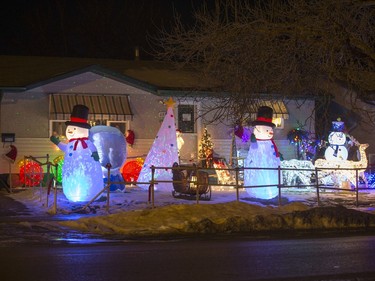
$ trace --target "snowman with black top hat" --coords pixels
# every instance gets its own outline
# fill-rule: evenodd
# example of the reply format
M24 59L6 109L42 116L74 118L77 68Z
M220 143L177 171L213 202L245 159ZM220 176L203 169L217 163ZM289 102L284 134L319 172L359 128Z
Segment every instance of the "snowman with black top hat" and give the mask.
M50 137L50 140L60 148L65 153L64 158L64 162L62 168L62 185L64 194L69 201L78 202L83 202L92 200L103 188L104 186L102 170L97 150L94 144L89 140L89 131L91 127L87 122L89 110L87 106L78 104L74 106L71 114L70 121L66 121L66 136L68 140L68 143L61 142L58 137L54 135Z
M273 111L271 107L263 106L258 109L257 118L256 120L252 122L253 129L252 140L245 163L245 168L264 168L262 169L245 169L244 174L244 186L267 186L265 187L250 187L246 188L247 193L252 197L262 199L272 199L278 195L278 169L268 169L271 168L278 168L280 164L280 155L273 139L273 129L276 125L272 123Z

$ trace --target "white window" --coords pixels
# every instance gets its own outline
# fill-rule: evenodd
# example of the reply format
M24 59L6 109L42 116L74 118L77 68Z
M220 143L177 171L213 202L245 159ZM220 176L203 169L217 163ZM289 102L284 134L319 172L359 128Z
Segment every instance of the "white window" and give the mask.
M277 117L272 119L272 124L273 122L276 126L275 129L283 129L284 127L284 118L282 117Z
M110 126L118 128L125 136L126 134L126 133L129 128L129 121L107 121L107 126Z
M177 124L179 131L180 129L182 133L195 133L197 132L196 119L196 105L190 104L179 104L177 108L177 118L178 116Z
M53 136L51 135L56 134L59 136L65 136L66 126L65 122L70 120L50 120L49 123L49 136Z

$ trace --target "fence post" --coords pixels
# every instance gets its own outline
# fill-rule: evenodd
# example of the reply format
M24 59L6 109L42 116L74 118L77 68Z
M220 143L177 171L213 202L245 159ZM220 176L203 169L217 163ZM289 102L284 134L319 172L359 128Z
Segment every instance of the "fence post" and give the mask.
M236 175L236 199L238 203L239 199L239 186L238 182L239 184L239 178L238 180L239 174L239 168L238 165L235 169Z
M194 172L196 176L195 178L196 182L194 183L196 188L196 204L199 204L199 196L200 198L199 191L200 177L199 175L198 168L195 164L194 166ZM193 177L191 177L191 180L193 180Z
M318 206L320 206L320 202L319 191L319 183L318 170L319 169L315 168L315 177L316 181L315 186L316 184L317 198L317 202Z
M9 169L9 190L11 194L12 192L12 165L10 161L9 162L9 167L8 165Z
M358 168L356 168L356 187L355 185L356 191L356 207L358 207L359 203L358 201L359 199L358 182L359 184L358 173Z
M54 197L53 212L52 210L53 214L56 214L57 212L57 195L56 180L54 177L52 180L53 185L52 183L52 185L54 189Z
M155 207L154 202L154 178L155 170L155 166L152 165L151 168L152 175L151 179L151 183L149 188L149 192L151 192L151 196L152 208L154 208Z
M279 164L278 169L278 203L280 207L281 205L281 168Z
M110 171L111 167L112 167L110 163L107 163L106 166L108 172L107 173L107 193L106 210L108 213L109 209L110 193L111 180L110 177L111 172Z

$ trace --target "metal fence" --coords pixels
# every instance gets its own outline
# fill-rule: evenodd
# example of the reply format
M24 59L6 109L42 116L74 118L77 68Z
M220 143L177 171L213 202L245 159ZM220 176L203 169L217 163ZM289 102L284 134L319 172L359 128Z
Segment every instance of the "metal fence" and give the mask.
M155 186L161 183L181 184L182 183L192 186L198 186L204 184L209 184L210 186L232 187L236 193L236 200L240 201L239 191L242 189L253 188L278 187L278 205L282 206L281 198L283 193L286 189L295 187L300 188L304 188L309 187L315 189L318 207L320 204L320 192L323 190L347 191L354 192L356 196L355 203L357 208L359 205L359 192L362 190L370 190L366 187L360 186L360 179L359 174L362 169L356 168L319 168L311 169L283 168L280 166L276 168L261 167L257 168L238 167L234 168L206 168L197 166L159 167L151 166L151 180L147 182L126 181L114 182L110 180L111 176L111 165L107 163L107 182L103 189L89 202L79 210L85 209L96 200L104 193L106 193L106 210L109 211L110 199L110 186L113 184L136 185L141 184L148 185L148 202L154 209L155 205ZM251 185L245 186L243 182L243 175L245 171L250 169L259 170L277 170L278 179L277 184L271 185ZM341 170L348 171L354 171L356 181L353 189L336 185L331 185L323 184L321 180L321 174L327 173L328 171L334 173ZM50 162L47 154L47 160L44 164L37 159L46 157L38 157L26 156L24 160L29 159L47 167L47 191L49 196L51 190L54 190L54 208L56 214L57 206L57 201L56 196L57 192L56 181L50 170L55 169L57 175L57 165ZM181 170L191 171L195 176L182 181L166 180L158 180L155 176L156 169ZM308 184L299 183L294 185L285 185L283 178L283 172L288 171L297 171L311 175L311 182ZM214 174L218 171L226 171L234 177L234 181L226 183L220 182L215 183L209 182L203 182L200 176L202 172ZM199 204L200 200L198 188L196 188L196 203ZM368 170L374 170L374 165L369 165ZM48 195L47 197L47 207L48 205Z
M309 169L287 168L283 168L280 166L277 168L267 168L263 167L251 168L242 167L232 168L203 168L195 166L196 167L184 167L184 169L191 169L195 171L195 174L199 174L198 171L209 171L224 170L236 176L234 183L210 183L211 186L221 186L234 187L236 194L236 200L239 201L239 190L242 189L253 188L276 187L278 188L278 202L281 207L281 200L283 189L292 188L294 187L301 188L311 187L315 189L317 201L317 204L320 205L320 191L323 190L350 191L356 194L355 204L357 208L359 205L359 192L362 190L369 190L369 187L360 187L359 171L364 169L354 168L321 168ZM239 175L249 169L258 170L277 170L278 178L278 183L274 185L252 185L244 186L243 182L240 178ZM339 170L344 171L354 171L356 178L356 182L354 188L341 187L336 185L329 185L321 183L320 174L325 171L334 172ZM282 173L287 170L298 171L305 173L310 173L312 176L311 184L305 184L299 183L295 185L284 185ZM177 183L173 181L159 181L154 178L155 170L158 169L177 169L174 167L151 167L152 173L152 177L150 183L151 203L154 207L154 186L162 182ZM201 183L198 177L197 179L188 181L188 183L201 184ZM199 203L199 196L197 196L197 203ZM176 168L181 170L181 167Z

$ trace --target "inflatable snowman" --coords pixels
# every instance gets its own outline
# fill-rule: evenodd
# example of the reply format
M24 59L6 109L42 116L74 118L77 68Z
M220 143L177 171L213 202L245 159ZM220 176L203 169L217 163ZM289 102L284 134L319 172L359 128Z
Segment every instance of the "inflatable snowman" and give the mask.
M278 168L280 165L280 156L276 145L273 140L273 129L276 125L272 123L272 119L273 111L271 107L263 106L258 109L257 119L252 122L253 129L253 133L256 139L255 142L251 143L245 163L245 168ZM262 199L272 199L278 195L278 170L258 169L245 169L244 174L244 186L252 186L269 185L266 187L246 188L247 193L252 197Z
M69 201L78 202L83 202L92 200L104 187L102 171L97 150L95 146L89 139L89 130L91 127L87 122L89 109L83 105L75 105L72 111L70 121L67 121L66 136L69 142L65 143L61 142L56 136L51 136L50 140L60 148L65 154L64 159L64 163L62 167L62 182L63 192Z
M332 124L332 131L329 135L328 138L329 146L326 148L325 153L325 158L328 160L334 161L347 160L348 156L348 151L345 145L346 145L346 135L344 132L344 122L342 122L339 118L338 121L333 121Z

